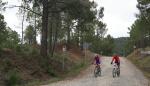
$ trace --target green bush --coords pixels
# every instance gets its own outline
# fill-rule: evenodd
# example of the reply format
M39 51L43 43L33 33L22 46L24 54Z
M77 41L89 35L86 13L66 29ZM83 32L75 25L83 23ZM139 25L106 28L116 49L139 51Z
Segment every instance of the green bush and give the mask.
M19 75L16 71L12 71L8 72L6 79L6 86L19 86L17 85L21 84L21 79Z
M7 58L5 58L4 60L3 58L2 67L4 72L8 72L9 70L13 68L11 61Z
M39 54L39 50L38 49L33 47L33 46L26 44L22 45L20 45L16 47L16 49L17 53L24 56L25 57L32 57L40 55Z
M41 59L40 65L42 69L43 68L50 76L56 77L57 75L54 71L53 67L52 69L51 67L48 60L46 59Z
M57 76L53 69L49 66L48 67L47 71L50 76L56 77Z
M68 59L69 55L68 54L56 53L53 54L55 55L51 58L50 56L50 58L60 63L64 62L63 61L63 58L65 62L68 62L69 61L69 57Z
M35 55L39 54L39 50L35 48L32 48L30 53L31 55Z
M77 63L74 67L74 69L78 69L82 68L86 65L85 62L79 62L81 63Z
M16 51L19 52L23 51L22 50L21 45L17 45L16 47Z
M86 64L83 62L82 61L79 65L80 68L81 66L81 68L85 66Z

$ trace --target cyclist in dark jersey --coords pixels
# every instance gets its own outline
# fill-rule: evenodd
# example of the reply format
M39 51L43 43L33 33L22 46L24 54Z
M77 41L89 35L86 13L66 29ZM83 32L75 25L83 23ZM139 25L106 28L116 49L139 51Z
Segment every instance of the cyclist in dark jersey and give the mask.
M97 54L96 53L94 59L93 64L95 62L96 65L100 65L101 64L101 60L99 55Z

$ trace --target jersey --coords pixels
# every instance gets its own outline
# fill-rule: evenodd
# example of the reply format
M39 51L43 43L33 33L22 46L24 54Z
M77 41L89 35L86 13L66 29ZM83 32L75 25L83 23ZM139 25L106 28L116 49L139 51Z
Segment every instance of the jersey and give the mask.
M120 63L120 61L119 56L115 55L114 57L113 55L112 62L114 61L116 63Z
M95 56L94 60L96 61L96 64L100 64L100 57L99 56Z

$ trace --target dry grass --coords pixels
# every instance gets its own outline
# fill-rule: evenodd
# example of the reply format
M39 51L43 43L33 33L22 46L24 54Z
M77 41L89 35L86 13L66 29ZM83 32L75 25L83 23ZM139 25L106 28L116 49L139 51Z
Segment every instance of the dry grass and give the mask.
M134 52L130 54L127 58L133 63L140 69L141 69L144 75L150 80L150 56L146 56L144 57L140 55L139 50L135 50ZM146 48L146 50L149 50L149 48Z

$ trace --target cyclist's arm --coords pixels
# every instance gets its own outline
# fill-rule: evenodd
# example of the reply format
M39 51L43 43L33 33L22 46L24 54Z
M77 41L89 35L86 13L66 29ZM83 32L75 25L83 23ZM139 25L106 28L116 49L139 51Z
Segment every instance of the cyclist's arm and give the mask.
M113 63L113 62L115 59L113 56L111 63Z
M118 57L118 60L120 64L120 57Z

